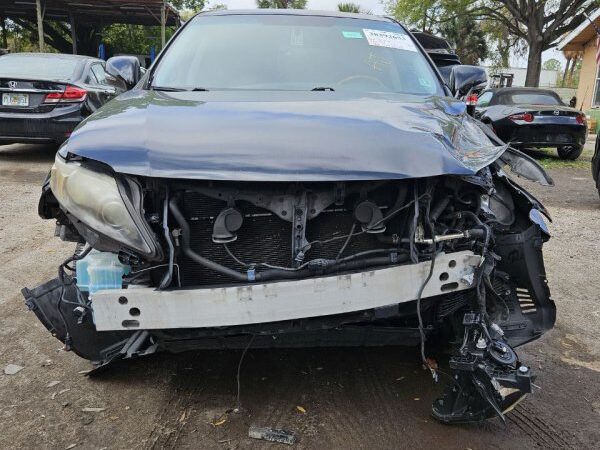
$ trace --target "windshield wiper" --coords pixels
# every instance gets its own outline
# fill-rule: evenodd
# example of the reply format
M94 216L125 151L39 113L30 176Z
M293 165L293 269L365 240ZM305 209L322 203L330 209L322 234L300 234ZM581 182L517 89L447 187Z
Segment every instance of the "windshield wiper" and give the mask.
M330 87L316 87L311 90L312 91L329 91L334 92L335 90L334 88Z

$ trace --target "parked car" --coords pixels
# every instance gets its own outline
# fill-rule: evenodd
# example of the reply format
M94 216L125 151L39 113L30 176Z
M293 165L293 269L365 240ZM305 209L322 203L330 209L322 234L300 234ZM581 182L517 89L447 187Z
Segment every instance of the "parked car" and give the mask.
M450 84L450 78L452 67L462 64L447 40L443 38L427 32L413 31L412 33L415 38L421 45L428 55L432 60L440 72L442 76L448 85Z
M552 181L534 160L502 143L489 129L465 113L465 105L453 96L481 82L483 69L456 66L450 90L410 33L393 19L368 15L281 10L205 12L187 21L135 88L113 100L88 118L60 149L39 201L40 216L57 222L57 236L77 243L76 253L58 268L59 276L36 288L23 290L27 305L64 345L101 368L114 361L153 353L199 348L224 348L422 344L422 361L436 378L438 369L426 356L449 343L455 346L449 364L454 376L444 395L433 404L433 415L445 423L478 420L503 414L531 390L530 369L517 359L514 348L537 338L554 326L555 308L547 287L541 245L548 239L543 206L500 169L508 164L513 172L548 185Z
M454 82L453 78L460 72L463 79L470 76L474 76L479 79L479 84L468 83L470 89L454 93L455 97L466 102L468 114L474 115L475 108L479 94L487 85L487 75L484 77L481 69L478 70L471 66L466 65L459 69L455 67L462 65L460 60L448 42L444 38L436 36L426 32L419 32L413 31L412 33L415 38L421 45L436 66L442 77L448 86L451 86Z
M488 124L503 141L520 148L544 148L548 147L557 148L558 154L561 159L574 160L580 156L584 147L587 130L586 117L581 111L566 105L556 93L550 90L531 88L503 88L499 89L489 89L482 92L478 100L475 114L483 123Z
M80 122L107 102L129 88L123 79L110 73L110 59L107 67L103 60L85 56L61 54L33 53L14 53L0 56L0 143L61 143L69 137L73 130Z

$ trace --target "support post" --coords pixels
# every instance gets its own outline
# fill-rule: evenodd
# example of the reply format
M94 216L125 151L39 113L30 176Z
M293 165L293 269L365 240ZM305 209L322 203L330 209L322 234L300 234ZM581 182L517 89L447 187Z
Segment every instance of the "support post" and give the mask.
M43 16L41 4L41 0L36 0L37 25L38 35L38 39L39 51L42 52L44 51L44 41L43 20Z
M567 76L569 72L569 67L572 60L572 59L570 56L566 58L566 65L563 73L561 87L565 87L565 84L567 80Z
M573 76L575 68L578 62L580 56L581 55L577 54L572 58L571 65L568 77L568 85L571 86L573 80Z
M7 32L6 25L6 20L3 16L2 18L1 16L0 21L2 25L2 36L3 48L8 48Z
M76 55L77 53L77 42L76 25L75 18L73 14L69 14L70 20L71 33L72 43L72 53Z
M166 1L164 0L163 1L161 9L161 49L163 49L165 45L166 41Z

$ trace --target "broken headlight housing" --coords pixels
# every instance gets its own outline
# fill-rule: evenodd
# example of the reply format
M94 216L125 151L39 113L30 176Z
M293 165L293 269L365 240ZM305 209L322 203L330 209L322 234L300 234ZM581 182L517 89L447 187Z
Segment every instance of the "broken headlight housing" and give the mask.
M153 253L153 249L147 242L126 205L115 178L107 174L86 168L79 162L72 161L68 162L57 154L50 176L50 186L53 194L63 208L93 230L144 255L149 255Z

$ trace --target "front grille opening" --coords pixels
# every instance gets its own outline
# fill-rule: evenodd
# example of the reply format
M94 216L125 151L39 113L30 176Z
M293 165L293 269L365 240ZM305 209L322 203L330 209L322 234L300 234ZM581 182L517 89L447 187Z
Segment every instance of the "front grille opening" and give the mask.
M236 203L236 207L244 214L244 222L242 228L237 234L237 240L227 246L239 260L247 264L265 262L275 265L290 266L291 262L291 224L282 220L268 211L257 208L249 203L241 201ZM220 211L227 206L227 202L218 200L196 193L191 192L184 195L182 205L183 212L190 226L191 246L194 251L218 263L239 271L246 271L245 267L235 262L227 253L223 245L214 243L212 239L212 233L214 222ZM183 256L181 267L182 286L190 286L226 283L233 281L229 277L206 268L194 262Z
M289 267L293 266L292 243L292 223L282 219L267 209L259 208L247 201L239 200L234 203L244 217L242 228L237 233L237 240L226 245L237 259L246 264L267 263L274 266ZM183 214L190 227L190 242L192 250L222 265L240 272L246 272L247 268L235 261L227 252L224 245L212 242L212 233L215 220L221 211L228 206L227 201L213 198L189 189L182 196L180 204ZM330 240L332 237L348 235L355 221L353 216L354 206L360 199L358 194L352 194L345 197L343 204L332 204L316 217L307 221L306 228L306 238L309 242ZM182 287L225 284L234 283L234 280L223 274L208 269L180 254L179 259ZM386 248L390 244L381 244L376 235L364 233L352 237L341 256L346 256L370 250ZM306 252L304 261L319 259L335 259L346 240L341 238L330 242L316 243ZM369 199L373 201L383 210L392 207L399 191L392 185L384 185L369 192ZM398 216L388 222L388 226L395 229L399 226L402 215ZM353 233L362 231L358 225ZM269 269L257 267L257 272Z

